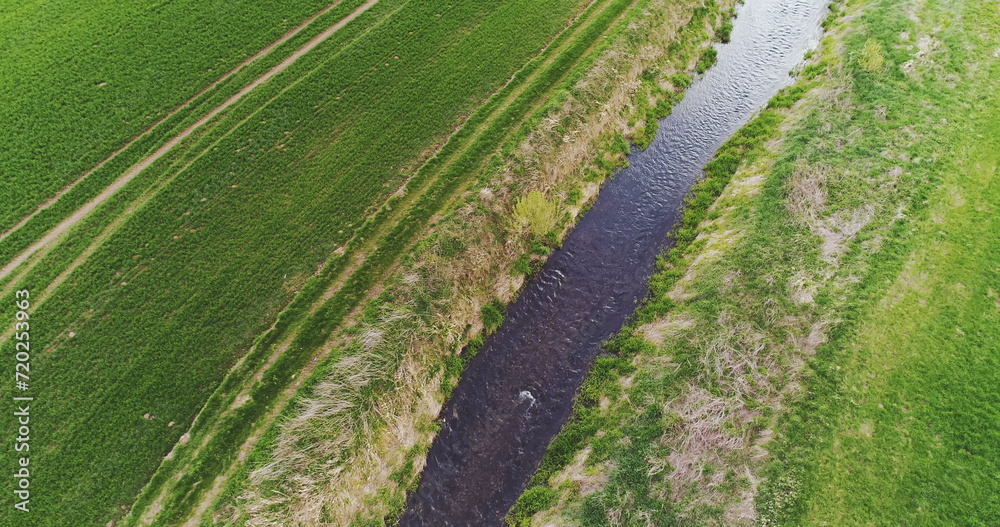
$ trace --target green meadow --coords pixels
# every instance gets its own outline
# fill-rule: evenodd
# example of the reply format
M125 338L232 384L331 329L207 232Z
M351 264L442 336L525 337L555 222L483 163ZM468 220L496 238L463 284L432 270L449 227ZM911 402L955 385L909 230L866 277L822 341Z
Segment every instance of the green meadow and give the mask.
M1000 161L1000 70L995 59L1000 28L996 2L930 2L911 9L917 21L904 21L906 6L881 1L862 14L858 23L872 40L853 39L858 48L873 41L887 51L915 44L925 64L907 64L908 57L886 53L890 63L903 66L886 79L864 78L857 89L867 99L886 105L901 121L918 123L909 156L920 159L927 182L923 201L915 204L914 221L889 254L872 262L872 273L860 285L858 315L847 319L818 355L808 396L785 422L773 472L776 476L762 502L781 525L993 525L1000 522L1000 395L995 388L1000 384L1000 227L997 218L1000 196L997 172Z

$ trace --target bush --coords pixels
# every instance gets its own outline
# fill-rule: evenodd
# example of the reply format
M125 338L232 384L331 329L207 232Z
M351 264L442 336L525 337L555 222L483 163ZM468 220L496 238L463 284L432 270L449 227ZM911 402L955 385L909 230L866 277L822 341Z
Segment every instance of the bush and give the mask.
M684 89L690 86L694 82L691 76L685 73L676 73L669 78L671 82L675 87L680 89Z
M522 197L514 207L514 218L519 224L526 225L534 236L542 236L554 227L559 218L559 212L557 204L547 200L540 191L532 191L527 195Z
M503 321L504 317L504 307L497 302L484 306L482 309L481 315L482 321L487 331L491 332L499 328Z
M516 260L513 266L514 271L519 274L526 275L530 275L532 271L530 255L526 254L523 254Z
M526 490L518 500L510 514L507 521L508 525L517 526L525 526L530 525L531 516L540 511L547 509L556 503L558 499L558 493L553 489L546 486L536 486Z
M719 27L716 33L716 39L723 43L730 43L731 33L733 28L732 23L727 21L723 25Z

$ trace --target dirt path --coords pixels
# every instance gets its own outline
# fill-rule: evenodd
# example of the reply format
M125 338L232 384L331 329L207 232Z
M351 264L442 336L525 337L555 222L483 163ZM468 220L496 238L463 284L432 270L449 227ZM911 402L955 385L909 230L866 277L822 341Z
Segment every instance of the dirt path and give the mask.
M62 189L9 229L0 235L0 242L28 223L33 218L43 211L56 203L62 197L74 188L88 176L105 165L142 138L146 136L175 114L191 106L193 102L206 93L227 80L243 69L259 59L268 55L276 48L298 34L318 18L341 4L344 0L337 0L303 21L300 25L291 30L275 41L237 65L227 73L210 84L156 121L148 128L116 150L96 165L82 173L78 178Z
M161 158L177 145L217 115L237 102L254 89L272 78L286 69L307 53L376 4L380 0L369 0L349 15L315 37L279 64L254 81L163 145L152 154L137 163L97 196L80 208L7 264L0 271L0 280L7 276L38 251L51 245L60 239L71 229L133 179L143 170Z

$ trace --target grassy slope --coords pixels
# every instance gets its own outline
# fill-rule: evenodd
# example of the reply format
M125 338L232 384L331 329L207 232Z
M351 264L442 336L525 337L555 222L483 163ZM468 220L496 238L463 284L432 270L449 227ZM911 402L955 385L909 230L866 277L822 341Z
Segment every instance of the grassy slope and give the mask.
M447 132L461 115L502 82L565 23L552 13L567 14L577 3L549 2L518 11L531 19L534 32L511 38L510 24L521 25L506 11L524 6L457 8L442 16L446 3L417 5L392 21L391 27L348 49L346 58L333 49L333 61L257 116L268 125L251 121L221 143L217 154L207 154L121 227L36 314L43 323L32 336L51 353L35 355L38 396L62 402L42 408L35 431L47 446L32 459L50 470L38 473L37 485L51 490L38 498L36 520L39 525L81 525L115 514L112 510L129 499L176 440L225 371L288 300L299 285L379 200L392 191L402 175L391 172L426 150L436 137ZM269 144L294 129L297 144L234 155L250 138ZM325 88L339 83L348 94L339 106ZM371 67L396 55L401 57L395 68ZM47 281L37 276L28 279L39 288ZM317 89L327 105L315 106ZM423 93L412 86L423 81ZM147 411L157 419L143 420Z
M569 525L715 525L796 525L989 525L997 522L996 455L996 333L996 192L996 78L996 3L868 1L837 8L819 61L807 66L798 86L773 100L772 107L725 146L692 195L677 241L651 283L651 301L637 312L635 323L608 345L614 356L599 359L579 398L576 416L550 450L545 484L521 499L554 506L534 520ZM741 160L743 166L728 185L729 175ZM805 93L805 102L784 110Z
M0 17L0 53L4 56L0 69L0 119L7 124L0 165L0 232L8 227L112 151L237 64L276 39L327 4L324 0L303 0L291 2L244 0L224 4L193 1L171 2L31 2L7 9Z
M995 59L1000 28L996 2L931 2L915 11L920 21L908 28L917 39L929 35L940 42L930 58L958 76L952 92L926 96L945 120L935 127L936 183L925 218L916 225L901 274L892 280L882 299L863 310L855 329L836 340L823 362L837 365L830 384L820 382L809 407L795 414L806 424L791 426L786 442L791 466L801 470L806 484L785 525L995 525L1000 523L1000 427L1000 297L1000 220L1000 181L996 178L1000 159L1000 69ZM899 7L881 2L859 22L875 35L882 32L887 20L900 15ZM885 95L898 101L914 87L902 82ZM920 105L897 103L898 111L912 115L923 113Z
M879 304L868 315L846 347L842 394L852 402L833 406L832 430L823 439L834 444L814 454L816 490L806 498L806 524L825 525L869 524L880 525L992 525L1000 520L1000 485L996 478L1000 456L1000 430L997 426L1000 400L1000 304L998 300L1000 249L1000 183L995 176L1000 159L1000 98L994 86L971 110L977 117L952 143L955 147L944 186L932 198L931 215L941 219L921 225L906 267Z

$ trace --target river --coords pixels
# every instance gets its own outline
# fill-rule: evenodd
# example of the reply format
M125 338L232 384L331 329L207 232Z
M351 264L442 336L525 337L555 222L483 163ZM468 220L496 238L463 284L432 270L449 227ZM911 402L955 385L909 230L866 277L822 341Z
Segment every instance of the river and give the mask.
M718 62L688 89L685 97L661 123L657 135L647 150L630 153L629 165L604 186L594 204L507 311L506 319L469 365L441 414L442 428L429 451L427 466L400 522L401 527L499 526L538 466L547 447L571 414L574 396L601 349L602 342L619 331L645 294L656 258L669 246L668 234L682 212L682 200L720 145L756 114L779 89L792 83L789 74L821 37L820 23L826 12L827 0L749 0L738 8L730 43L718 46Z

